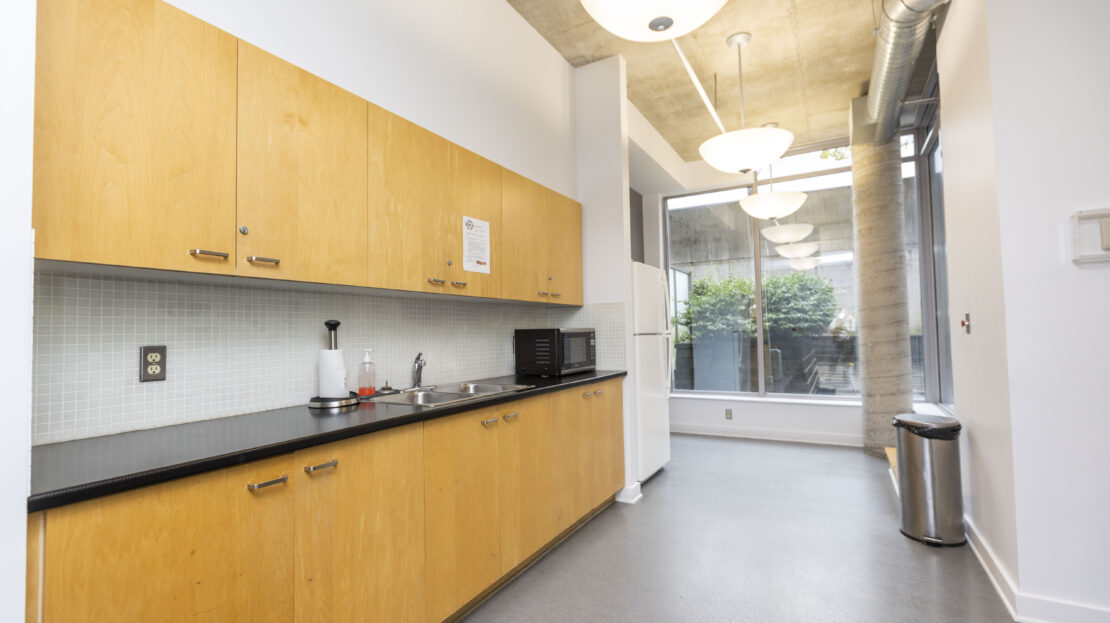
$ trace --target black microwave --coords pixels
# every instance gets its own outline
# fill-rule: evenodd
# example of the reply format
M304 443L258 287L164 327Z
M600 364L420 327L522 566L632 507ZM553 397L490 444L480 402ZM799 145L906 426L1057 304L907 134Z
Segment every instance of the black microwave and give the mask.
M517 374L528 376L558 376L594 370L596 366L596 346L595 331L591 329L516 329L514 336L514 348Z

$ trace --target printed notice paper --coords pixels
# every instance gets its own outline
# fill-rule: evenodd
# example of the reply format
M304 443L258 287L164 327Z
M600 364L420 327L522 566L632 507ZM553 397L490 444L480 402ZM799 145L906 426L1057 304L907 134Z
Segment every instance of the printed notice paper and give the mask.
M463 215L462 219L463 229L463 267L464 271L490 274L490 250L491 246L489 222Z

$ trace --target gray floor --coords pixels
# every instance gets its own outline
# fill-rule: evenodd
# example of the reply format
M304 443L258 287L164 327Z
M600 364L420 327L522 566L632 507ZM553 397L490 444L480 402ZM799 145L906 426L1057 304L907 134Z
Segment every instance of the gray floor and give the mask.
M672 439L672 462L644 487L644 500L633 506L614 504L470 615L466 623L495 622L841 622L1007 622L1011 620L969 547L933 548L908 540L898 532L898 509L884 460L864 455L859 449L676 435Z

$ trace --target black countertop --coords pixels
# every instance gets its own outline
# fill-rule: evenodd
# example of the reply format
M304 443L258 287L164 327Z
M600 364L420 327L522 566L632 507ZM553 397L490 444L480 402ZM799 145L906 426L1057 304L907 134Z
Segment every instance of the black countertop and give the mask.
M519 377L509 376L482 380L490 383L535 385L532 389L441 407L423 407L366 402L345 412L329 413L296 406L216 419L37 446L32 449L31 494L28 500L28 511L33 512L115 493L390 428L627 375L625 371L595 371L558 378Z

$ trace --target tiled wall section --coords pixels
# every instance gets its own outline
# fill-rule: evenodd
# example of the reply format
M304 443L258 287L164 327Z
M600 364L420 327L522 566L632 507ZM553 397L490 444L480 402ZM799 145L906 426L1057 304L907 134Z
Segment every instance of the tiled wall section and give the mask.
M348 365L348 384L353 387L364 348L373 347L379 386L386 380L398 388L409 385L411 362L420 351L428 362L423 378L428 384L510 374L513 366L512 329L548 326L592 326L598 330L598 365L606 369L625 369L623 304L601 304L573 310L522 304L310 292L38 272L35 282L33 409L34 444L38 444L214 418L304 403L315 393L318 350L328 345L324 319L341 319L340 340ZM164 382L138 383L139 346L167 344L168 379Z

